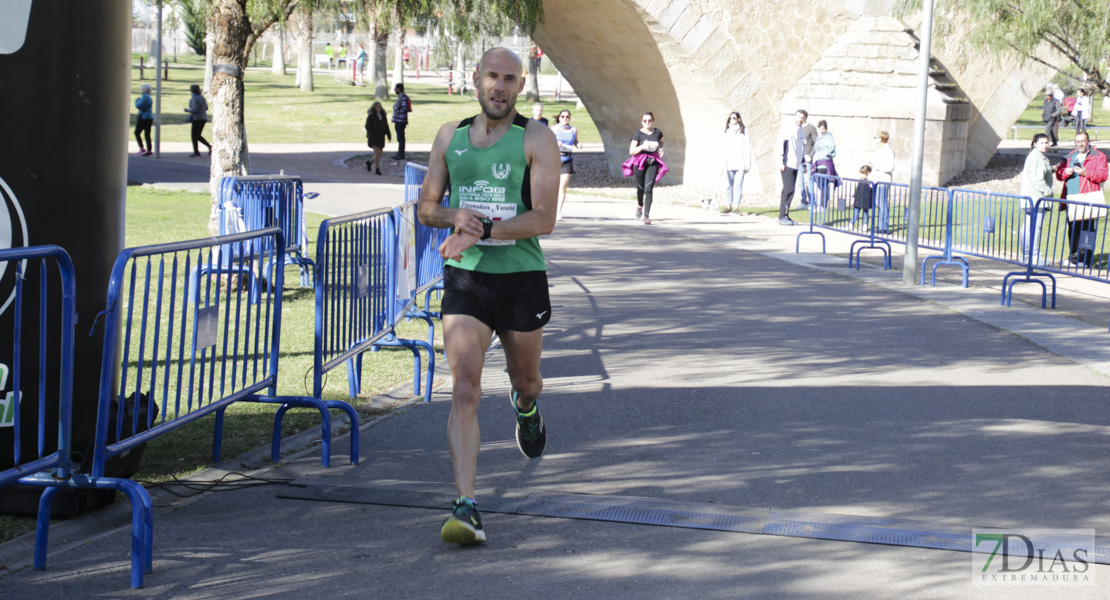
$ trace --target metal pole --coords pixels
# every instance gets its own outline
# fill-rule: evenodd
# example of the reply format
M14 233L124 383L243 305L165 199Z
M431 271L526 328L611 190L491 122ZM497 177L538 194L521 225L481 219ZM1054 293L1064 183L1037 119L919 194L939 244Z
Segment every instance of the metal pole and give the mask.
M919 49L919 98L914 123L913 153L912 157L910 186L908 204L909 209L906 248L903 269L903 284L915 284L918 280L918 240L921 218L921 196L927 102L929 85L931 62L931 34L933 23L933 0L923 0L922 32Z
M162 62L162 13L163 7L162 0L158 0L157 7L157 44L155 61L156 81L155 104L154 139L154 158L160 158L160 115L162 71L159 67Z

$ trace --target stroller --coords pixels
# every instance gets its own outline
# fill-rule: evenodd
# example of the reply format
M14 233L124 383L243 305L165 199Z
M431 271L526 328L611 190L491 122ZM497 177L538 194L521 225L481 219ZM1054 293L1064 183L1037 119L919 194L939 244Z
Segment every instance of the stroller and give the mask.
M1076 118L1074 112L1076 102L1076 98L1072 96L1067 96L1062 102L1063 108L1063 112L1061 116L1061 125L1065 127L1074 127Z

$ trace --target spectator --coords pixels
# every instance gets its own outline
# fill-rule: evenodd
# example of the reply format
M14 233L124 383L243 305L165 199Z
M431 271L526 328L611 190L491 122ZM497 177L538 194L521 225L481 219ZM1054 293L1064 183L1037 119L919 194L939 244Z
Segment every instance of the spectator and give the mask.
M1049 140L1052 147L1058 146L1058 132L1060 120L1062 113L1062 105L1051 92L1047 92L1045 97L1042 112L1042 119L1045 124L1045 135Z
M389 122L382 106L381 102L375 101L368 111L365 126L368 146L374 150L373 165L373 172L377 175L382 175L380 168L380 161L383 154L386 138L392 139L390 132ZM370 172L372 164L371 160L366 160L366 169Z
M335 67L335 59L336 55L335 48L331 46L330 41L326 46L324 50L325 55L327 55L329 62L329 69Z
M831 177L838 177L833 159L836 154L835 138L828 130L827 120L820 120L817 125L818 136L814 144L812 167L815 175L819 175ZM826 208L829 188L829 180L823 178L814 184L815 200L817 208L821 209Z
M1027 258L1029 249L1033 252L1037 264L1041 264L1038 251L1041 230L1043 223L1043 214L1034 214L1037 200L1041 198L1053 198L1052 190L1054 169L1045 153L1050 145L1048 135L1039 133L1034 136L1031 146L1031 151L1027 156L1023 168L1020 194L1029 197L1033 203L1025 215L1022 233L1022 247L1023 257ZM1042 205L1040 210L1047 210L1049 205ZM1052 99L1051 93L1047 99Z
M869 165L872 170L873 180L876 184L874 201L877 212L877 219L876 232L881 233L890 233L889 218L889 185L881 185L884 183L888 184L893 182L893 171L895 167L895 153L888 143L889 133L885 131L878 131L874 139L877 144L875 149L872 153Z
M150 133L154 118L153 107L153 101L150 95L152 87L148 84L141 84L141 96L135 100L134 104L138 112L136 123L136 127L134 132L139 148L138 154L142 156L149 156L153 154L153 147L151 143L151 137ZM141 134L145 134L145 149Z
M727 184L726 193L726 205L721 208L721 214L738 213L743 193L743 184L746 176L752 165L750 140L746 133L746 128L739 113L733 111L727 117L723 140L723 169Z
M396 83L394 91L397 95L397 99L393 105L392 114L392 120L395 129L399 147L397 154L391 156L392 159L399 160L405 160L405 142L406 144L405 132L408 122L408 113L412 112L412 108L411 101L404 91L404 83Z
M782 181L779 216L779 224L787 226L794 225L794 221L789 217L790 206L794 197L798 171L803 163L805 140L801 127L809 114L803 110L798 110L794 115L793 121L784 126L780 135L781 161L780 169Z
M1090 120L1092 112L1092 105L1090 97L1085 90L1081 88L1077 92L1077 96L1075 106L1076 119L1075 124L1077 134L1086 131L1086 123Z
M367 57L364 45L360 42L358 45L358 52L356 56L356 83L361 86L364 82L364 74Z
M854 228L855 224L861 213L863 217L862 223L865 229L868 229L869 217L869 212L872 207L872 197L871 186L868 181L872 168L865 164L859 168L859 176L862 181L857 183L854 193L853 210L853 215L850 221L850 227Z
M1100 185L1108 179L1107 157L1100 151L1090 146L1088 133L1080 132L1075 135L1075 147L1055 169L1056 179L1065 183L1060 197L1064 199L1070 198L1101 204L1105 203ZM1096 219L1090 218L1084 206L1065 205L1067 212L1067 223L1070 245L1070 253L1068 265L1088 268L1092 266L1093 258L1093 247L1080 249L1083 233L1095 231ZM1091 198L1081 198L1086 194L1091 194Z
M193 148L193 152L190 157L200 157L198 143L206 145L210 157L212 149L208 141L202 135L203 129L208 119L207 112L207 105L206 101L201 94L200 85L192 84L190 90L192 95L189 102L189 106L185 110L189 115L188 120L191 124L191 139Z
M654 184L666 174L667 168L661 159L664 153L663 131L653 127L654 117L653 112L644 112L641 121L642 127L635 132L631 138L629 151L630 157L622 165L622 173L625 177L634 175L637 183L637 203L636 218L643 218L643 225L651 225L650 212L652 205Z
M813 200L814 195L813 184L813 160L814 146L818 133L814 125L808 123L808 113L802 110L803 118L801 127L805 142L803 152L803 161L800 171L801 178L796 182L796 195L800 198L800 206L807 207Z
M543 117L543 107L542 103L537 102L532 105L532 119L540 122L545 126L549 126L549 120Z
M569 110L564 109L558 115L557 119L558 123L551 128L554 133L560 149L560 172L559 195L556 220L560 220L565 202L570 178L574 174L573 161L573 151L581 148L576 129L570 125L571 115Z

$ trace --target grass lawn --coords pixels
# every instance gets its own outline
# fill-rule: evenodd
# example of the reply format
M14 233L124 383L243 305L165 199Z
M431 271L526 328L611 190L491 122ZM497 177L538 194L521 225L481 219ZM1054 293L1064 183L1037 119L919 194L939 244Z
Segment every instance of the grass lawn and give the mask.
M128 247L207 237L206 223L210 204L209 196L204 193L159 190L147 187L129 187L127 191L125 243ZM286 287L283 297L278 395L310 395L314 337L314 295L311 289L299 288L299 275L295 266L286 270ZM210 465L214 418L208 417L157 438L147 445L136 480L160 482L195 472ZM329 372L323 394L325 400L347 400L355 406L363 423L387 411L369 407L372 398L403 383L411 384L413 373L412 354L406 349L388 349L367 355L363 361L362 394L355 400L349 400L345 367L340 367ZM237 402L228 409L225 418L223 457L231 458L251 449L268 444L276 405ZM283 424L283 437L320 425L320 416L316 410L295 409L286 414ZM34 529L34 520L0 515L0 543ZM427 339L427 326L422 320L402 324L397 331L401 337ZM324 216L311 212L306 214L310 244L309 255L315 257L315 234ZM333 465L346 464L349 446L336 442L333 446ZM437 361L443 361L441 332L437 326Z
M247 137L251 143L322 143L326 142L365 143L364 125L367 111L373 102L373 88L352 86L335 80L332 72L314 72L314 92L303 92L294 86L295 68L287 68L287 75L275 75L267 68L248 69L245 79ZM439 127L446 122L472 116L479 111L478 103L469 97L447 94L445 86L421 82L410 76L404 84L414 106L406 133L408 143L431 143ZM190 142L190 129L185 112L190 96L189 85L203 84L204 66L201 57L190 57L171 65L168 81L163 80L161 105L162 117L161 140L173 142ZM587 110L575 108L575 102L544 100L545 116L551 118L564 108L572 111L581 142L600 142L601 138ZM132 68L131 92L131 127L133 131L137 112L133 105L143 83L154 85L152 69L146 69L146 79L139 80L139 68ZM531 112L522 95L517 105L527 116ZM382 102L388 115L393 102L392 98ZM133 55L133 64L138 65L138 55Z

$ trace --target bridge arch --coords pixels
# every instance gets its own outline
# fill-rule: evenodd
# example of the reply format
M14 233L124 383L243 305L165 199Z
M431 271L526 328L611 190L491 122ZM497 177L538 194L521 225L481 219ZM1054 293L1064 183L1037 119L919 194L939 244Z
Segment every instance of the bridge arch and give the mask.
M838 166L866 162L875 129L890 130L901 172L908 181L918 41L904 23L890 16L891 1L871 0L545 0L546 21L533 36L577 92L600 130L611 173L619 176L619 165L627 156L628 141L644 110L652 110L668 141L666 159L673 180L713 187L719 176L719 141L727 113L738 109L749 128L756 165L745 184L748 191L766 192L778 189L778 157L775 149L781 128L798 107L810 111L812 122L826 117L838 141ZM941 51L935 52L926 141L925 184L940 185L966 168L983 168L1007 130L1051 75L1047 67L1027 64L965 63Z

